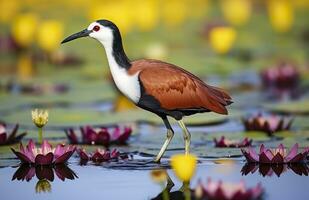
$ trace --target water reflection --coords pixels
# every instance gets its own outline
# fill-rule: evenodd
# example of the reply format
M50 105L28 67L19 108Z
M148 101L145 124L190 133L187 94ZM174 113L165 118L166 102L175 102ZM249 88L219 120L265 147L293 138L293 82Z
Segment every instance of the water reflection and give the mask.
M302 163L286 164L259 164L251 163L247 163L241 168L242 175L248 175L249 173L253 174L257 172L258 171L263 177L268 176L273 176L274 173L277 177L280 177L281 174L286 172L290 170L291 171L300 176L305 175L303 176L308 176L309 172L309 168L307 164Z
M53 182L55 178L55 174L58 179L65 181L65 179L73 180L77 178L79 178L78 177L75 172L66 165L56 165L52 167L48 166L32 166L24 164L20 166L19 166L17 170L15 172L12 178L12 181L16 180L30 182L34 176L36 176L38 180L38 181L35 188L36 193L49 192L51 192L51 183L49 182Z

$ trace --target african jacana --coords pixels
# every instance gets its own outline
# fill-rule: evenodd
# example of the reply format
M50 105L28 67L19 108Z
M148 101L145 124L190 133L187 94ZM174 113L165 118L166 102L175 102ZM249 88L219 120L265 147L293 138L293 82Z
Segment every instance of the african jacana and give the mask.
M185 153L189 154L191 136L182 120L183 117L199 113L208 112L212 111L221 114L227 114L226 106L232 103L231 98L226 92L218 88L206 84L196 76L178 66L157 60L145 59L130 61L124 51L120 32L116 25L112 22L107 20L99 20L90 24L87 28L64 39L61 43L65 43L78 38L89 36L99 41L104 46L112 76L117 87L122 93L139 107L156 114L161 117L167 129L167 137L161 149L155 159L155 162L159 162L171 140L174 134L174 132L167 118L169 116L177 120L183 132L185 143Z

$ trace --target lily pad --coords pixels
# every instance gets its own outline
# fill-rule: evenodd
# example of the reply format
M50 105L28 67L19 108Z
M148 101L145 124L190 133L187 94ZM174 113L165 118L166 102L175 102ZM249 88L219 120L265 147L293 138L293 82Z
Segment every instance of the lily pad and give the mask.
M269 104L265 106L268 109L272 112L280 114L285 114L304 115L309 115L309 101L308 99L304 99L306 100L287 102L283 103Z
M48 125L51 126L70 126L93 125L104 125L124 123L133 122L144 122L156 124L163 124L162 119L156 115L145 111L141 109L119 112L100 112L95 110L78 108L70 109L55 108L49 110L50 114ZM208 113L204 114L198 114L184 119L187 124L214 124L226 121L228 117L212 113ZM23 125L31 126L32 124L30 109L26 110L18 111L0 117L0 119L8 123L19 123ZM176 123L176 120L171 120L171 123Z

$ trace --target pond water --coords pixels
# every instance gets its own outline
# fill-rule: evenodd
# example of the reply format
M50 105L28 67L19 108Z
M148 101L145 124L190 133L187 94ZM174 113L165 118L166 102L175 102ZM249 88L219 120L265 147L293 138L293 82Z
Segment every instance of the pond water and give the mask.
M63 198L79 199L152 199L159 195L162 190L160 186L153 182L148 169L160 167L166 167L167 161L163 160L161 165L150 165L147 169L147 164L145 164L145 168L141 169L140 164L150 159L138 156L134 156L133 160L126 161L129 167L125 167L126 164L108 163L97 166L89 164L85 166L80 166L77 158L72 158L67 168L59 167L54 173L53 181L48 181L49 184L43 183L49 192L35 192L39 179L43 177L50 179L52 171L51 169L46 169L36 170L36 177L32 171L33 178L29 181L25 180L12 180L14 175L16 176L18 168L13 166L18 164L18 160L1 160L4 162L10 162L11 166L4 167L0 168L0 187L1 199L9 200L24 199L65 199ZM216 160L202 159L198 165L195 177L194 177L189 187L194 188L197 184L199 180L206 182L208 178L215 180L222 180L236 183L241 180L244 180L247 186L254 186L259 183L262 183L265 199L279 199L283 200L298 199L309 199L309 194L308 187L309 181L308 176L296 174L292 169L287 169L278 177L275 173L262 176L258 169L255 173L250 173L247 175L242 175L242 169L244 165L243 159L225 159ZM168 169L167 171L174 184L170 192L175 193L181 188L182 184L175 176L172 170ZM66 177L64 181L57 177ZM19 176L24 177L20 174L28 174L19 172ZM121 168L117 168L118 164Z

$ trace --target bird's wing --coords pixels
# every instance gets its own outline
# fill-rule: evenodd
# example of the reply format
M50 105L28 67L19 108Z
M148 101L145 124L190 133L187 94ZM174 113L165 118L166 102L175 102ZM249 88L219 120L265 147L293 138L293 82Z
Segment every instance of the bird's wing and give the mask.
M169 110L180 109L198 109L202 108L223 114L227 114L226 105L230 104L231 98L228 94L221 89L210 86L206 84L201 80L199 78L183 69L171 64L153 60L142 60L138 62L135 62L136 69L139 69L139 77L147 94L148 94L156 98L160 103L162 108Z

